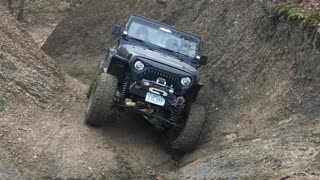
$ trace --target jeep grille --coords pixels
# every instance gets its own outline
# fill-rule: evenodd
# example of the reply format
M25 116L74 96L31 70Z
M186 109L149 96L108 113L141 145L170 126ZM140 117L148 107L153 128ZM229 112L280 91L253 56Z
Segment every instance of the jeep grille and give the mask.
M178 77L165 73L152 69L148 69L140 74L139 73L139 77L143 79L155 81L158 79L156 78L162 78L166 80L166 85L168 86L172 86L176 91L180 90L180 86L179 79Z

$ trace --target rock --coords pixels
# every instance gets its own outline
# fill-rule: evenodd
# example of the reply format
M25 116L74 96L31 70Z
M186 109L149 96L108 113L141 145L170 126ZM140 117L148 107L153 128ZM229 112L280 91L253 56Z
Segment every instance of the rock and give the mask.
M238 135L234 133L230 134L229 134L224 137L228 140L226 141L231 141L231 142L235 140L236 138L237 140Z

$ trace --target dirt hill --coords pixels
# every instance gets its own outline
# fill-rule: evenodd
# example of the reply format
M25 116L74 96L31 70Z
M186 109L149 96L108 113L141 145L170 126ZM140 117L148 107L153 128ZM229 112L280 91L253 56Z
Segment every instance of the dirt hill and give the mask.
M57 63L40 50L29 35L17 27L17 25L12 17L1 7L0 16L1 14L0 31L0 60L0 86L1 84L0 95L3 103L18 102L18 101L26 103L26 102L39 104L47 102L54 98L59 91L58 91L63 85L63 79L61 70ZM3 104L0 109L4 108Z
M320 131L319 124L320 116L319 35L316 31L300 28L298 22L292 22L283 17L276 17L271 13L274 5L266 1L249 0L245 1L191 0L162 0L140 1L92 0L73 12L60 23L44 45L42 49L61 64L69 74L84 82L89 82L97 63L104 57L105 50L112 45L110 30L114 23L123 24L130 13L147 16L189 31L201 35L204 41L203 53L209 56L210 63L200 71L205 85L198 99L205 105L207 112L207 125L199 147L195 152L184 155L177 167L171 155L163 150L151 128L136 117L131 118L121 117L115 126L97 131L82 124L86 100L84 96L85 86L69 77L65 78L56 64L42 52L37 49L30 37L17 28L4 11L0 10L1 49L0 74L0 108L2 104L0 123L0 177L14 177L11 179L23 179L22 177L33 177L93 179L139 179L161 174L170 179L204 178L221 179L320 179L319 155ZM8 111L10 101L17 105L20 100L25 103ZM51 110L45 110L56 97L60 99ZM30 109L23 106L35 103L40 105ZM60 93L66 78L67 90ZM17 176L11 176L18 168Z
M119 119L113 126L111 130L106 127L101 129L90 128L84 124L84 113L87 101L85 94L87 87L64 73L56 62L47 56L20 26L3 7L0 7L0 112L0 179L16 180L21 179L143 179L152 177L161 172L166 172L175 164L170 155L165 153L157 142L157 137L148 124L138 118L134 115L127 117L120 114L115 117ZM132 118L137 119L132 122Z
M130 13L144 15L192 32L201 35L204 41L203 52L209 56L210 62L201 72L206 85L199 98L206 107L208 113L207 120L207 130L203 137L202 143L198 150L186 156L182 162L181 178L187 177L242 178L284 178L288 177L304 178L319 178L319 169L317 155L319 151L319 108L320 104L319 93L319 47L320 43L318 32L301 29L298 23L288 21L284 17L278 18L272 14L273 4L267 1L208 1L204 0L198 1L132 1L111 1L92 0L61 23L47 41L43 48L49 55L60 60L69 73L80 78L85 82L94 68L86 65L92 62L98 62L103 56L103 52L111 45L110 30L114 23L123 24ZM75 67L67 68L72 65L87 68L86 72ZM81 73L88 73L84 77Z

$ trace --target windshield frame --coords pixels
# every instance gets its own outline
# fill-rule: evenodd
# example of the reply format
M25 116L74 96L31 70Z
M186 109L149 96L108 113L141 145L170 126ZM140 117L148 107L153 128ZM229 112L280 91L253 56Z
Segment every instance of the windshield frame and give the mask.
M126 23L125 31L128 32L129 32L131 26L133 22L134 22L150 27L155 29L159 29L164 28L170 30L172 35L175 36L180 37L184 37L190 41L196 43L195 56L193 57L189 56L186 54L181 54L183 55L190 58L194 58L198 55L200 54L200 47L201 39L200 37L190 33L184 31L167 25L160 22L149 19L144 17L137 16L133 15L135 16L130 16L127 25ZM163 49L164 47L145 41L147 45L148 44L149 44L158 49ZM180 52L175 52L178 53Z

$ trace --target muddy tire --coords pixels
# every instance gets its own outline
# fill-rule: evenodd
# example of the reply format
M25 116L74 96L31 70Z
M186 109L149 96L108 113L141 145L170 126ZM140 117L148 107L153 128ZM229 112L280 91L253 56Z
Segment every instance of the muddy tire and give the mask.
M108 117L110 116L112 111L111 110L114 98L117 88L118 82L117 78L109 74L103 73L96 79L95 84L94 83L91 93L87 107L86 113L85 116L85 122L90 125L95 126L101 126L103 123L108 121Z
M205 122L205 111L204 107L198 104L192 104L190 107L188 115L184 126L180 131L176 132L174 138L170 138L169 146L171 150L178 152L183 152L181 153L188 152L194 150L200 138Z
M92 80L88 90L86 94L88 99L89 98L90 98L91 93L94 85L95 85L95 83L99 76L103 73L103 69L105 66L106 60L103 59L100 63L96 71L96 73L93 80Z

